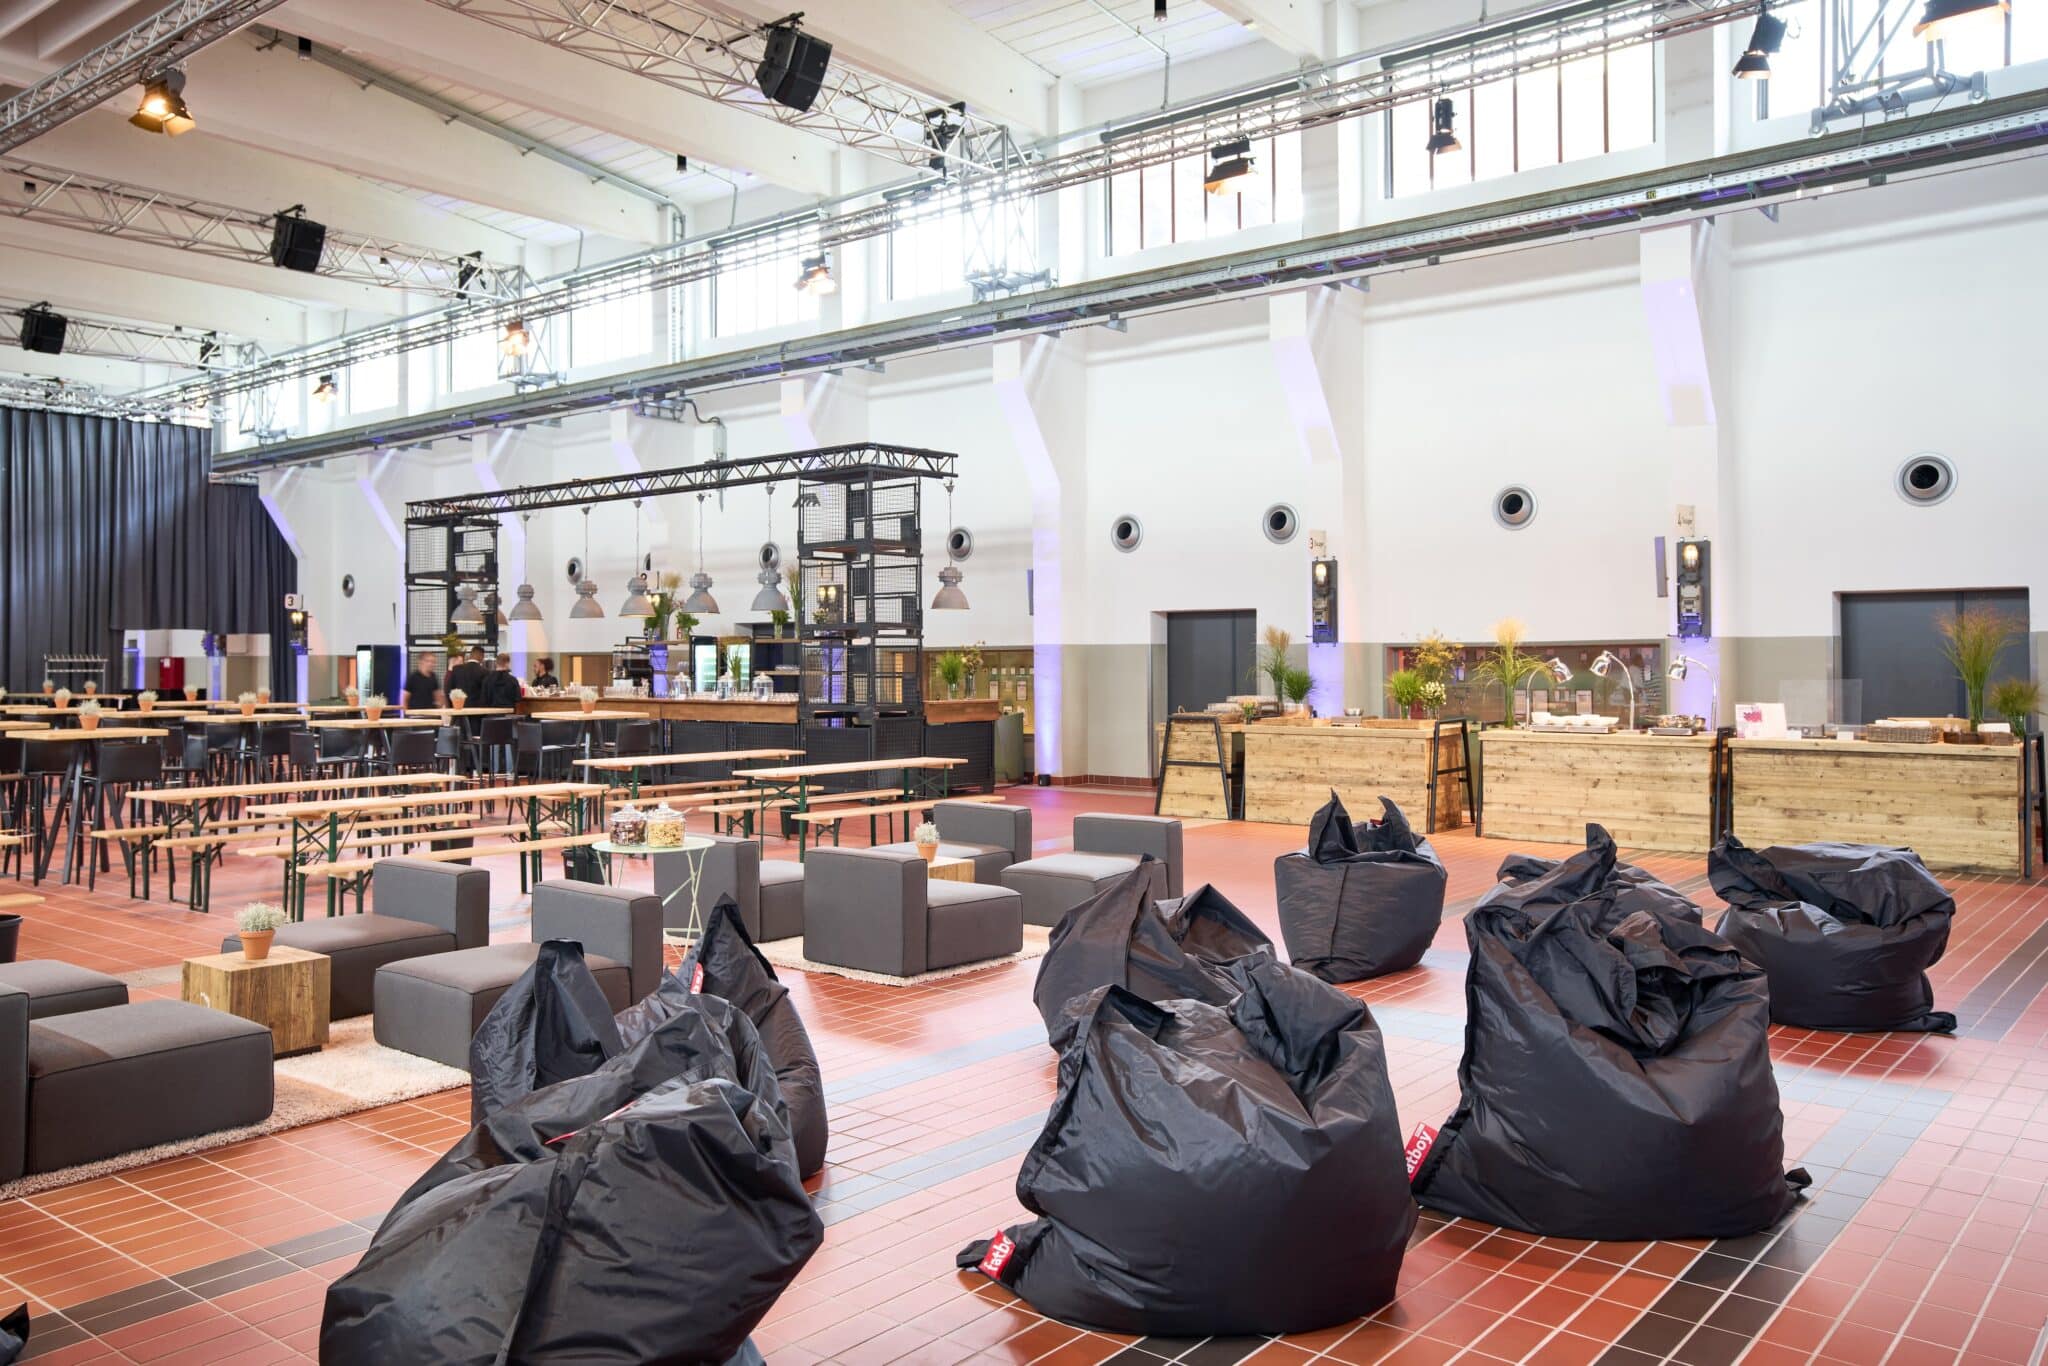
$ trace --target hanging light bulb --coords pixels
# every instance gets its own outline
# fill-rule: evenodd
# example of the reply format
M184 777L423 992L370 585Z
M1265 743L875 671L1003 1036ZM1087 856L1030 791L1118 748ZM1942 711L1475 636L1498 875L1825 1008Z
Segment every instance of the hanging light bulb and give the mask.
M953 480L948 478L945 482L947 497L948 555L950 560L939 572L937 577L942 585L932 600L931 606L933 610L965 610L970 606L959 586L963 578L962 572L951 560L951 532L953 512Z
M597 585L589 575L589 520L591 509L585 506L582 510L585 523L583 569L583 576L576 588L578 599L569 612L571 619L586 619L601 618L605 615L601 606L596 600Z
M144 92L136 113L128 121L136 127L174 137L191 130L197 125L181 95L187 80L182 70L171 68L145 83Z
M629 582L629 595L617 614L623 617L648 617L654 615L654 607L647 594L649 585L648 576L643 567L640 546L640 510L643 500L635 499L633 504L635 511L635 549L633 563L637 569Z
M714 580L703 569L704 533L703 529L705 494L699 492L699 535L698 539L699 563L698 569L689 582L693 591L682 607L684 611L695 616L717 615L721 609L710 591Z
M757 575L757 583L762 586L750 606L750 610L762 612L788 611L791 605L782 590L780 569L778 561L764 559ZM768 521L766 546L773 546L773 483L766 484Z
M526 581L520 583L515 590L517 600L509 614L510 621L541 621L543 616L535 601L535 589L528 574ZM530 550L530 513L522 513L522 546Z

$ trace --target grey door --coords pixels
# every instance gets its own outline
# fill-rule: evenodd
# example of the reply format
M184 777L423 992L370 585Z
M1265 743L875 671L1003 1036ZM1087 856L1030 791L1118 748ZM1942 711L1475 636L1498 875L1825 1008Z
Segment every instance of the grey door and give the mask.
M1200 711L1231 696L1257 690L1248 681L1254 661L1255 613L1248 611L1170 613L1167 624L1167 699L1169 712Z
M1852 719L1864 723L1890 716L1967 715L1964 689L1942 653L1941 619L1961 609L1999 611L2015 619L2022 629L1994 667L1992 679L2029 676L2027 625L2029 602L2026 590L1987 590L1925 593L1868 593L1840 595L1843 682L1861 681L1860 714Z

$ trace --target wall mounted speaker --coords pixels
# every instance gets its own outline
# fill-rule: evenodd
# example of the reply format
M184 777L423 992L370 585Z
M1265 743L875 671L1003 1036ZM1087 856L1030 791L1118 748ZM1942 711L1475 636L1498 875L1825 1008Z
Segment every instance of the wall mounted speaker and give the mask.
M972 532L965 527L955 526L948 532L946 543L948 558L954 561L965 561L972 555L974 547L974 538Z
M1295 508L1288 504L1280 503L1267 508L1262 515L1262 530L1267 540L1275 544L1287 544L1294 539L1299 529L1299 519Z
M274 219L270 258L275 266L304 273L315 273L320 265L326 230L324 225L296 214L279 214Z
M1898 469L1895 486L1898 492L1908 502L1920 505L1930 505L1944 501L1954 490L1957 481L1954 468L1946 458L1934 453L1919 453L1908 458Z
M767 33L764 55L757 68L757 84L762 93L775 103L800 111L808 111L815 101L827 72L832 50L830 43L806 34L790 25L770 27Z
M1113 519L1110 530L1111 543L1117 550L1127 553L1134 551L1143 541L1143 526L1135 515L1125 514Z
M20 316L19 345L27 352L55 355L62 353L68 325L66 318L43 307L35 307L23 311Z
M1338 585L1337 560L1329 557L1318 557L1311 562L1311 642L1317 644L1332 644L1338 642Z
M1680 538L1677 543L1677 635L1683 638L1705 638L1711 636L1710 595L1710 544L1706 539Z
M1496 495L1493 506L1494 517L1501 526L1510 529L1521 529L1532 521L1536 508L1534 497L1525 486L1512 485L1503 489Z

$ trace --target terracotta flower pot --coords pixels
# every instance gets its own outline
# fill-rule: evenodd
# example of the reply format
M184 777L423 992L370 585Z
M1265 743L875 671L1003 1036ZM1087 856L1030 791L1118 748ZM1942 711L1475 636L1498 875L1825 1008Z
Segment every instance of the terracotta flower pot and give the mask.
M244 958L248 961L261 961L267 959L275 936L276 930L240 932Z
M380 720L384 710L383 706L371 706L365 708L366 718L371 721L375 721Z
M138 708L140 712L149 713L153 711L155 704L155 699L150 699L138 698Z
M917 848L919 853L928 865L934 863L939 853L939 847L937 843L931 844L919 844Z
M96 730L99 726L101 719L101 715L97 713L85 713L81 712L78 719L79 725L82 730Z
M579 698L581 711L588 713L594 711L597 705L597 699L593 698Z
M456 710L464 709L467 700L464 696L463 698L451 698L450 703L451 709Z
M239 703L240 710L240 714L245 717L253 717L256 711L256 703Z
M45 696L50 696L54 694L55 689L53 684L47 684L43 687L42 691Z
M68 709L70 704L71 699L62 697L53 697L53 702L56 709Z

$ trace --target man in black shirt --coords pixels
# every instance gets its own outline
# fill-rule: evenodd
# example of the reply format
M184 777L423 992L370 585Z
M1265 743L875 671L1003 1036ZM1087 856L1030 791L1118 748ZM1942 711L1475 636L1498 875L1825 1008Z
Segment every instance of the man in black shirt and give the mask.
M406 679L402 701L403 706L409 709L434 707L439 705L439 687L435 671L436 655L426 652L415 661L414 672Z
M509 653L501 653L496 657L495 668L485 676L480 686L479 705L490 708L516 708L524 694L515 675L511 669L512 659Z
M481 685L486 675L483 651L481 647L471 647L467 658L453 664L444 683L444 695L452 697L454 691L461 690L468 701L477 701Z
M554 673L555 662L552 657L541 657L537 662L537 671L532 681L534 688L557 688L561 686L559 678Z

